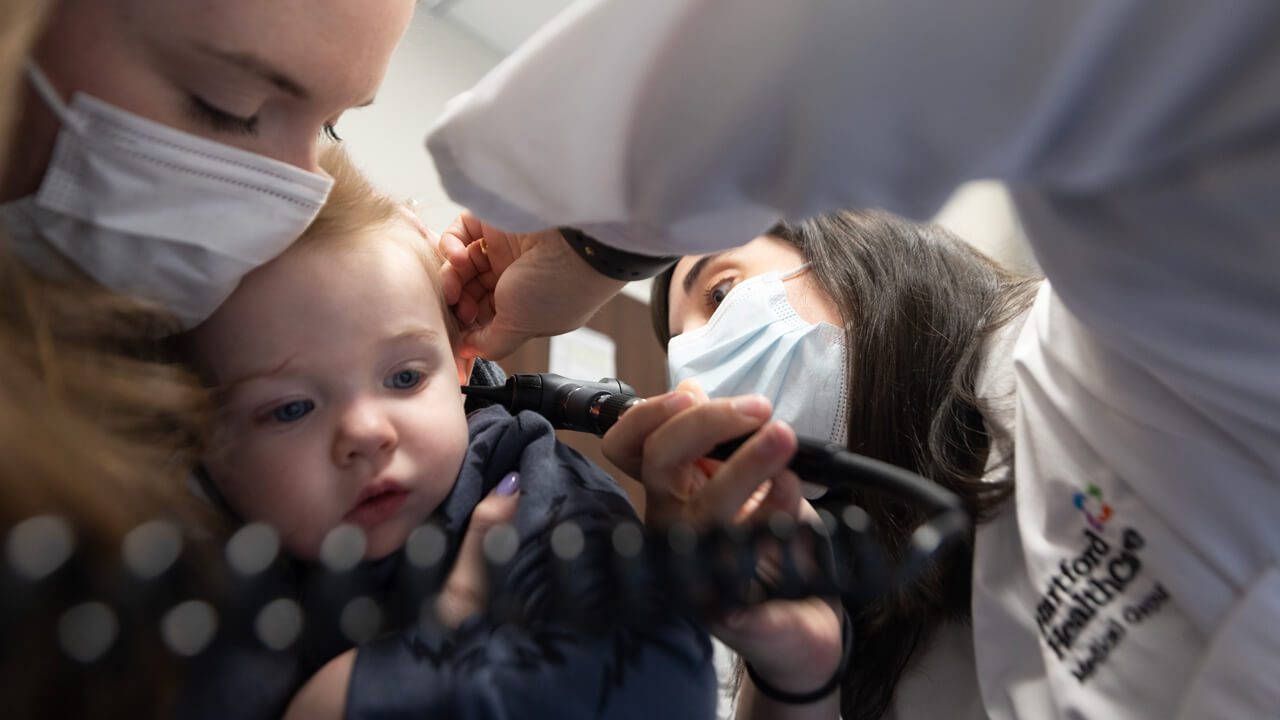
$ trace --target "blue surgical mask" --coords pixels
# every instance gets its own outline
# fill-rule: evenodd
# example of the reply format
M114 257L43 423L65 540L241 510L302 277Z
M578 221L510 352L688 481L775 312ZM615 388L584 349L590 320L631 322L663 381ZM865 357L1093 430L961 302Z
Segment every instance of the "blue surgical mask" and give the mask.
M711 398L755 393L765 395L773 403L773 416L789 423L799 435L844 445L847 431L847 371L843 329L825 322L810 324L801 318L789 301L783 283L807 269L807 263L787 273L769 272L742 281L729 292L705 326L673 337L668 344L668 370L672 387L689 378L695 379Z

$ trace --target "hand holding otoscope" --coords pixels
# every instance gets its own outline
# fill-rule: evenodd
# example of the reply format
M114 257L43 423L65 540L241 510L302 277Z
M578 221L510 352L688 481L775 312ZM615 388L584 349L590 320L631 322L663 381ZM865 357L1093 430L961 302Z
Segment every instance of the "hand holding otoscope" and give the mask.
M969 526L969 519L958 498L940 486L904 469L853 453L838 445L798 436L798 449L788 467L802 479L835 490L850 490L855 487L878 491L920 505L929 511L932 518L914 532L901 562L899 576L910 575L943 546L961 537ZM465 386L461 389L468 396L504 406L513 413L529 409L545 417L554 427L603 435L629 408L643 401L630 386L615 378L604 378L597 382L580 381L549 373L511 375L503 386ZM717 445L707 457L725 461L749 438L749 434Z

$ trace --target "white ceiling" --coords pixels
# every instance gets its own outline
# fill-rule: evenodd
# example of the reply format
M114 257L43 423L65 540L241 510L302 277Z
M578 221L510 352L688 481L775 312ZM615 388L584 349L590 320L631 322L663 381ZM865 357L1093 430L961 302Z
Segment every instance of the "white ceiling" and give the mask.
M512 51L538 28L560 11L572 4L573 0L424 0L423 5L431 14L441 16L459 24L494 49L505 55Z

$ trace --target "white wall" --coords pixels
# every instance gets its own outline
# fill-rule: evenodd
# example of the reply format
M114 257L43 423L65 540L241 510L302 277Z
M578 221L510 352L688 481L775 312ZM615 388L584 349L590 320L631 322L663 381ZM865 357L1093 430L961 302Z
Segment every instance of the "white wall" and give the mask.
M1039 272L1017 217L1010 195L1003 184L996 181L972 181L959 187L935 217L934 221L968 241L993 259L1015 270L1026 272Z
M343 116L336 128L352 157L377 186L397 198L417 200L419 214L432 229L443 229L462 210L445 195L423 143L427 130L450 98L470 87L502 58L498 53L456 24L418 11L393 57L387 75L372 106L351 111Z

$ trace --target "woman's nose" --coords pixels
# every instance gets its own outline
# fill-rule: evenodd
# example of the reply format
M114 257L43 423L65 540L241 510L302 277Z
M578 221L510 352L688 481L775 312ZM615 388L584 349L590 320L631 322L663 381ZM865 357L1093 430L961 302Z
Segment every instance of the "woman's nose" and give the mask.
M282 124L276 133L258 138L256 142L263 143L256 150L274 159L315 174L324 174L319 165L320 141L319 130L312 132L309 127L305 128L295 124Z
M371 459L395 449L398 444L398 435L394 423L375 401L355 401L341 417L334 443L334 462L341 466L348 465L360 459Z

